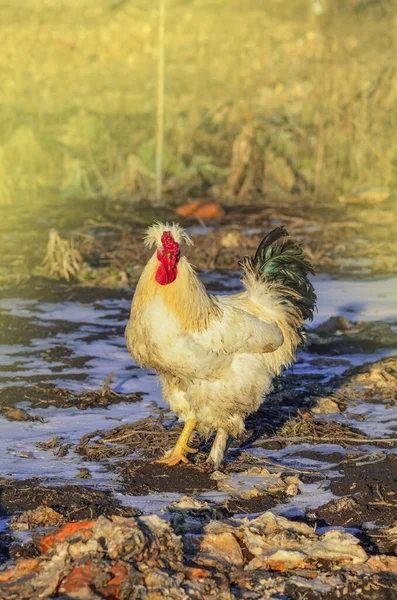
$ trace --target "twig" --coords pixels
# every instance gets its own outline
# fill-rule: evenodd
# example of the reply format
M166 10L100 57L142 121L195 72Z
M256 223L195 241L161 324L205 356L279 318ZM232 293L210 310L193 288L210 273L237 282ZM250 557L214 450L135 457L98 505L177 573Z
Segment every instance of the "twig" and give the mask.
M107 443L105 442L113 443L121 441L126 439L136 434L141 435L149 436L153 437L164 436L164 432L151 431L143 430L133 430L127 434L120 436L116 438L104 438L103 437L102 442Z
M113 378L114 374L114 370L112 370L108 375L105 380L102 387L101 392L102 397L103 397L107 394L106 393L113 391L110 388L110 384Z
M300 468L296 468L276 463L270 460L266 461L261 456L260 461L260 462L280 470L283 472L294 472L306 474L314 474L321 477L325 478L324 474L316 471L310 470L305 470Z
M288 443L314 441L321 443L327 442L364 443L370 444L375 443L397 443L397 438L366 438L342 437L338 436L330 437L306 436L301 437L297 436L292 437L274 436L263 440L258 440L251 445L254 446L259 446L265 443L277 441Z

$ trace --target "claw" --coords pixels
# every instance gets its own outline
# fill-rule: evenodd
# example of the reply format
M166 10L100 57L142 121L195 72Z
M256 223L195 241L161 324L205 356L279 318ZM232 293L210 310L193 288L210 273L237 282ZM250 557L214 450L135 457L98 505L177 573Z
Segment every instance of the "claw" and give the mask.
M184 429L173 450L171 454L167 457L154 461L154 462L167 465L168 466L175 466L181 462L185 463L189 463L189 461L184 454L194 454L199 450L189 447L187 443L192 432L196 424L196 420L190 420L185 423Z
M184 448L184 452L185 451L188 453L194 454L198 452L198 449L195 449L188 446L185 446Z
M181 452L177 451L178 452L173 452L169 457L162 459L157 460L154 462L158 463L165 464L168 466L174 466L180 463L180 462L187 463L189 462L185 455Z

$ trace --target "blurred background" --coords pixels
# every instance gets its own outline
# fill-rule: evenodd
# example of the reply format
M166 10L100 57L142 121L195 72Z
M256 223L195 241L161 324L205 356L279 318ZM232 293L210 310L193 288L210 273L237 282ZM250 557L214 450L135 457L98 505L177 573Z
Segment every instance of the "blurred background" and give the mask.
M397 87L396 83L397 7L395 0L166 0L164 176L162 201L155 197L155 167L159 2L137 0L0 0L1 71L0 102L0 232L1 238L0 285L21 281L44 268L49 275L117 286L133 283L135 265L120 267L136 257L133 232L154 218L173 217L176 209L196 199L216 204L214 215L224 227L258 226L252 214L263 216L259 228L280 220L279 210L293 220L319 218L313 226L319 233L332 219L344 241L346 221L362 225L362 231L353 231L364 267L371 272L374 254L383 254L374 271L385 272L396 268L392 225L397 224L394 197L397 174ZM312 255L331 269L333 240L320 253L320 240L311 246ZM61 261L68 252L71 269L62 273L51 261ZM209 222L183 209L181 215L202 226ZM198 260L198 266L229 266L228 261L206 260ZM133 249L125 261L120 253L120 240ZM362 248L369 239L372 243L367 258ZM300 232L310 251L311 236Z

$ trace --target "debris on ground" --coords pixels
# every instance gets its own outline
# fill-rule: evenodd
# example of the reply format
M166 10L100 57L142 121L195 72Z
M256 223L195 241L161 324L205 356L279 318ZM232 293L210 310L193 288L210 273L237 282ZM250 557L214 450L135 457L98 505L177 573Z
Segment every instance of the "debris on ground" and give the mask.
M175 211L178 216L187 217L195 217L199 219L211 219L223 217L225 215L225 211L223 209L218 203L214 202L207 198L200 198L179 207Z
M107 491L103 491L79 485L49 486L47 480L35 478L26 480L18 480L4 479L0 480L0 519L7 515L14 515L14 523L33 523L37 520L56 517L51 511L45 511L43 507L51 509L62 516L63 521L77 521L88 518L94 519L101 515L117 514L127 516L134 515L140 513L137 509L123 505ZM42 526L50 526L43 522Z
M381 402L385 404L387 408L397 405L397 356L391 356L372 363L366 363L357 367L353 367L349 369L343 374L344 382L339 388L338 393L339 397L343 396L352 398L356 401L373 402Z
M143 456L147 458L161 458L169 449L174 446L182 430L182 426L177 424L170 428L170 423L175 421L174 417L167 416L161 413L159 417L150 416L132 423L124 424L109 430L91 432L83 436L74 451L90 460L102 460L106 458L115 458L133 455Z
M376 530L370 530L368 533L370 537L376 544L378 549L382 552L395 553L393 554L397 555L397 521L389 527L379 528L374 529Z
M226 491L231 493L232 498L239 498L245 500L249 500L253 498L267 494L274 495L282 495L293 496L298 494L298 485L302 483L297 476L289 475L285 476L281 472L271 473L267 468L256 466L244 471L226 475L217 471L211 475L211 479L218 480L218 489L221 491Z
M281 443L290 444L300 440L309 442L313 444L332 443L337 443L344 447L356 441L364 442L370 440L365 435L349 426L333 421L327 421L312 417L311 413L304 413L288 420L282 427L277 435L269 438L264 437L256 440L252 445L255 447L265 447L270 443L277 440Z
M0 572L0 595L6 600L22 597L27 600L39 598L83 598L87 600L105 598L110 600L146 598L152 600L168 597L183 600L190 598L231 600L235 598L268 598L285 595L298 599L299 595L288 591L292 583L299 585L300 580L307 588L332 591L337 598L348 584L353 586L369 575L378 577L372 580L375 587L385 581L389 590L397 590L396 558L388 555L369 556L357 538L351 534L332 529L319 536L311 526L266 512L254 520L233 518L221 521L208 517L208 504L195 501L193 505L183 500L170 507L174 516L180 510L207 515L202 532L185 530L177 535L172 523L156 515L131 518L112 516L65 525L54 532L35 541L39 555L29 559L20 559Z
M2 401L7 402L7 395L13 398L13 403L17 400L29 402L32 409L45 408L52 406L59 408L67 408L73 406L80 410L86 410L94 408L107 408L112 405L123 402L127 402L132 403L140 401L145 394L142 392L136 392L129 394L121 394L109 388L79 392L54 386L46 386L35 385L33 386L25 386L21 388L7 390L7 388L2 390ZM30 415L26 410L18 408L10 408L4 407L1 411L2 415L9 420L30 421L37 421L44 422L43 417Z
M46 254L42 264L44 268L51 276L68 281L77 277L83 266L83 259L78 249L76 248L73 240L62 239L56 229L50 229L47 247Z
M64 516L50 507L42 504L35 509L26 511L20 515L12 517L8 525L10 529L20 531L32 529L39 527L56 527L65 521Z
M44 423L45 421L44 417L31 415L28 411L20 408L8 407L0 407L0 414L8 420L11 421L15 421L24 422L22 421L39 422Z

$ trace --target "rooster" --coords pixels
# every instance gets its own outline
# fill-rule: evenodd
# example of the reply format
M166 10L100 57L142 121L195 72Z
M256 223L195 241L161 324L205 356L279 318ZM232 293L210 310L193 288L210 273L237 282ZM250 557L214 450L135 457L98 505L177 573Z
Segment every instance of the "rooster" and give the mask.
M192 245L190 238L178 224L156 223L147 230L145 244L156 249L145 267L137 285L126 330L127 347L139 365L157 370L165 400L185 425L173 451L159 461L170 466L189 461L186 455L198 451L188 445L194 429L207 436L217 431L206 465L209 469L218 468L222 461L229 441L243 432L245 417L258 409L265 396L272 389L272 379L295 360L297 348L302 339L302 325L305 319L312 319L316 301L316 295L307 275L314 272L312 266L297 243L292 240L284 227L278 227L269 233L260 244L254 258L246 256L240 264L243 271L242 282L246 291L228 296L209 295L194 269L183 254L183 244Z

